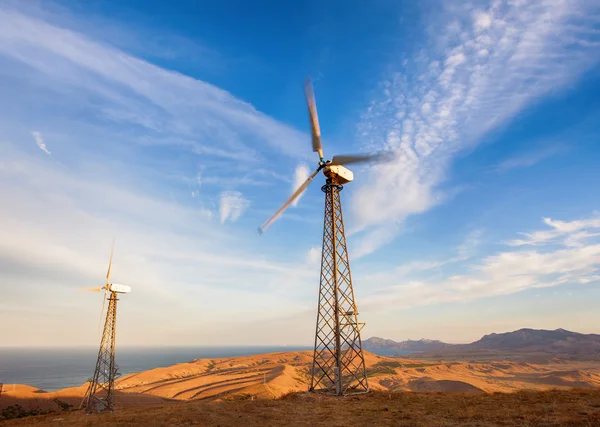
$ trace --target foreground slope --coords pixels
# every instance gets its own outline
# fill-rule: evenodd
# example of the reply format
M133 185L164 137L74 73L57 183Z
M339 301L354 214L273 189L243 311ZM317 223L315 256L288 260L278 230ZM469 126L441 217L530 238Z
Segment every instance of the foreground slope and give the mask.
M119 407L137 407L177 401L199 400L218 401L237 399L276 399L289 393L306 391L309 387L312 351L282 352L229 358L201 359L123 376L116 383L116 402ZM567 361L558 359L542 364L509 361L475 362L450 362L429 360L425 361L384 357L365 352L365 359L370 389L377 391L451 392L511 392L526 389L538 390L600 387L600 363L593 361ZM0 402L0 409L19 404L23 410L60 411L69 406L74 410L78 407L87 388L86 384L78 387L49 392L23 385L5 385Z
M124 408L114 413L87 415L80 411L7 421L2 425L59 426L109 426L118 425L169 426L285 426L388 426L392 425L457 426L504 426L508 425L549 426L580 425L585 426L600 425L600 390L572 390L566 391L528 392L487 394L483 393L404 393L374 392L369 394L342 398L304 393L296 393L274 400L239 400L220 402L192 401L142 408Z

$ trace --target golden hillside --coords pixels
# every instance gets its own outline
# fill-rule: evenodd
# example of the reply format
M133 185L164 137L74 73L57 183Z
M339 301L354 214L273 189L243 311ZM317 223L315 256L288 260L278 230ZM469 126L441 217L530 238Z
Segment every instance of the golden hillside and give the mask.
M117 393L116 402L119 409L146 407L181 401L198 401L217 402L247 400L273 400L292 393L304 393L308 388L309 374L312 358L311 351L298 352L286 352L229 358L203 359L128 375L119 379L116 384ZM474 362L459 362L425 361L384 357L365 352L371 390L383 392L410 391L415 392L463 392L479 394L525 390L537 390L583 388L593 389L600 386L600 362L569 362L558 360L543 364L507 361L478 363ZM38 409L44 411L52 410L60 412L69 405L76 410L88 385L50 392L23 385L6 385L0 399L0 409L19 404L24 410Z

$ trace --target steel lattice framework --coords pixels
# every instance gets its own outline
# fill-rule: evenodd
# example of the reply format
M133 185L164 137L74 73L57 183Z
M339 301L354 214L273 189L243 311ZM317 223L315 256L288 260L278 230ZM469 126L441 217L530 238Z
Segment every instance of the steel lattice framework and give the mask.
M85 407L87 413L95 413L105 411L115 411L114 396L114 380L120 376L118 371L118 367L115 362L115 348L116 326L117 304L118 299L116 292L110 292L108 308L105 321L102 338L94 374L91 382L82 402L80 407Z
M325 197L324 231L323 238L319 301L310 391L327 393L339 395L359 393L364 393L369 391L360 332L365 323L358 323L358 312L354 296L344 230L340 193L343 187L328 179L327 184L322 187Z

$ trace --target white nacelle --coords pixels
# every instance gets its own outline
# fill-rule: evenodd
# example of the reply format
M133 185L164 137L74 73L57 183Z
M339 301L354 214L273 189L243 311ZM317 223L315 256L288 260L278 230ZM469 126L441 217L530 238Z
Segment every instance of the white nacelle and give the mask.
M115 284L111 284L108 289L112 292L121 293L130 293L131 291L131 287L126 285Z
M336 175L338 183L343 185L353 180L353 172L341 165L333 165L324 167L324 173L329 179L330 175Z

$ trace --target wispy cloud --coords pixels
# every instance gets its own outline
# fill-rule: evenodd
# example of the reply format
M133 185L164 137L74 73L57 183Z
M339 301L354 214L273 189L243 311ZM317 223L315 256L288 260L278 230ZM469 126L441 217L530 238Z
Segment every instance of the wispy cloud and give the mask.
M57 84L55 89L51 86L45 89L67 92L70 96L74 94L72 88L93 95L87 102L95 106L97 118L117 124L135 124L147 130L146 143L178 145L199 153L247 161L252 161L261 155L254 147L258 144L266 144L287 155L299 155L305 139L301 133L257 111L253 106L210 84L175 72L163 69L110 46L102 44L76 32L24 14L8 5L1 5L0 10L0 56L24 64ZM6 74L18 77L22 69L4 61L2 66ZM85 102L85 97L80 97L78 101Z
M600 217L568 222L553 220L550 218L543 218L544 223L551 228L548 230L544 230L527 233L520 233L524 238L508 241L506 244L510 246L529 246L555 244L562 244L568 246L582 246L584 240L595 237L600 236Z
M547 147L539 150L527 152L505 160L498 164L493 169L498 172L504 172L516 168L531 167L548 158L558 154L564 150L563 147L554 145L554 146Z
M273 253L251 233L240 233L237 227L220 227L219 222L235 222L247 213L250 197L238 191L238 186L291 181L271 170L257 168L257 159L277 160L277 165L304 150L306 138L298 131L257 111L253 106L208 83L157 66L82 33L86 27L63 20L59 26L49 13L29 13L21 2L0 2L0 96L2 133L0 167L0 198L6 202L0 214L0 286L2 290L1 312L7 306L18 307L0 327L0 335L10 344L57 344L47 340L53 330L76 324L60 344L92 344L96 339L89 334L97 318L89 318L89 307L96 307L96 299L72 290L78 286L96 286L105 273L111 235L117 236L114 278L135 288L124 315L123 343L204 343L204 333L186 325L212 319L223 319L224 307L257 319L283 315L302 304L309 272L283 260L288 254ZM11 329L8 324L26 325L33 309L49 313L45 324L26 331ZM31 154L32 135L43 151L60 152L62 165ZM239 338L226 334L212 343L231 343ZM177 341L173 341L173 329L179 331ZM256 340L269 341L268 333Z
M461 260L465 260L471 258L475 254L477 249L481 242L481 239L483 234L483 230L477 229L470 232L467 236L463 242L457 249L457 258Z
M291 193L295 192L306 180L309 176L310 172L308 166L305 164L301 164L296 167L293 180ZM291 205L295 207L297 205L303 194L303 192Z
M483 232L480 228L468 233L461 244L454 248L450 256L439 259L423 259L409 262L401 265L391 270L374 274L363 278L367 283L378 282L388 283L394 280L408 280L416 274L427 272L429 273L437 271L444 267L467 261L473 258L477 254Z
M311 247L307 253L306 258L308 263L312 265L318 264L320 262L322 253L321 254L322 250L320 247L314 246L315 247Z
M51 153L48 149L44 141L40 132L35 131L31 132L31 133L34 138L37 145L42 151L49 155L51 155Z
M404 59L381 85L381 93L364 114L359 129L359 136L371 146L396 150L398 154L395 163L380 165L371 169L367 182L359 188L352 202L352 211L361 229L366 230L358 251L367 254L393 239L385 230L393 223L392 232L400 230L397 224L412 214L423 212L445 199L438 186L445 180L447 167L458 152L476 144L483 135L505 123L525 108L547 94L564 88L599 60L600 37L595 26L600 16L600 6L594 1L508 1L495 0L484 6L460 5L447 1L443 22L437 21L435 26L444 28L433 32L437 37L410 62Z
M600 228L599 220L592 218L568 222L551 220L547 218L543 221L554 228L551 235L531 233L524 233L528 236L536 236L529 241L540 245L539 250L511 250L509 245L504 251L485 257L470 265L465 273L453 275L441 280L431 281L411 280L404 284L392 286L365 298L364 306L393 309L438 303L474 300L480 298L515 293L528 289L548 287L569 284L587 284L598 280L600 269L600 242L597 238L599 234L581 239L577 236L584 229L593 227ZM569 243L571 237L581 243L575 246ZM559 235L564 238L557 243L553 238Z
M70 336L58 344L94 344L95 338L89 334L98 318L88 316L90 307L100 308L94 295L73 292L79 286L98 286L105 272L111 236L116 235L117 243L113 274L115 281L131 285L134 290L123 311L124 319L123 341L131 344L203 342L203 336L188 328L191 319L196 323L222 316L225 304L231 309L255 319L284 315L302 304L307 279L315 275L293 263L277 262L278 254L268 255L251 247L257 240L253 234L251 239L218 226L219 218L213 218L212 211L198 205L186 206L143 193L121 181L114 183L98 178L97 174L78 173L37 156L17 152L18 143L13 147L2 145L3 156L0 160L0 183L19 182L18 186L0 184L0 197L8 203L0 213L0 222L5 225L0 232L0 286L2 290L1 310L8 306L17 307L7 319L19 321L24 329L29 310L44 310L48 315L46 321L25 334L10 328L6 321L0 328L4 340L13 344L52 344L47 339L51 331L70 323L77 323ZM234 194L225 220L231 221L240 216L244 198ZM212 337L214 343L231 343L238 338ZM169 335L172 328L186 334L175 340ZM111 164L101 164L104 169L112 173ZM161 306L163 310L159 316L153 308ZM153 334L145 334L150 324ZM268 333L262 339L269 343Z
M223 225L227 221L236 222L249 206L250 202L238 191L225 191L220 194L220 202L219 204L220 220Z

